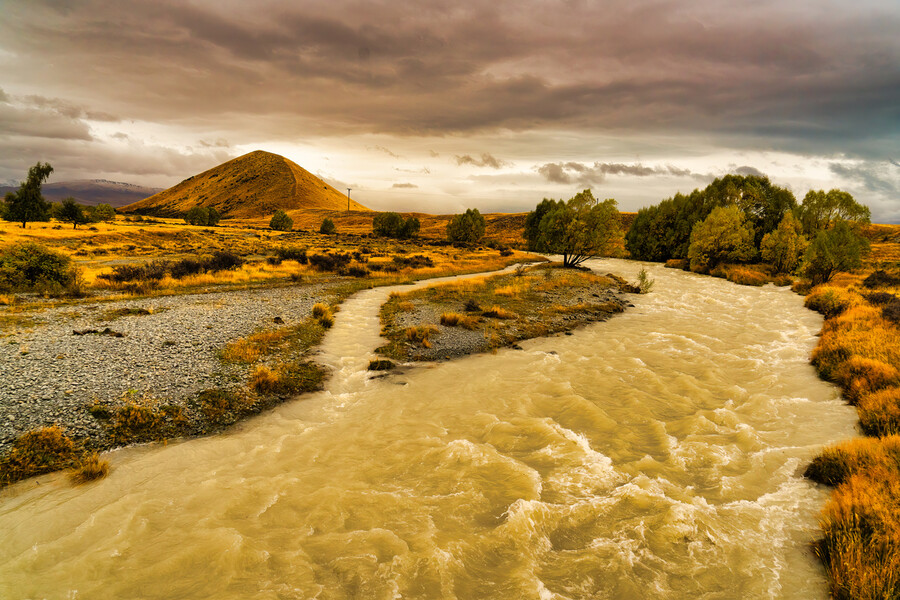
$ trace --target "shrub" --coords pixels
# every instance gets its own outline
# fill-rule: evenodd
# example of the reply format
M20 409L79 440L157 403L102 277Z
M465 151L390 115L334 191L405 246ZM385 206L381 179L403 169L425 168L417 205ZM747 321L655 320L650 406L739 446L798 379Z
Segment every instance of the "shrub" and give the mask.
M879 360L853 355L835 369L832 374L832 379L842 387L848 400L853 404L864 394L873 392L900 383L900 372L891 365Z
M822 314L826 319L834 317L840 314L852 306L859 303L854 294L844 289L827 286L818 286L812 290L806 298L804 303L807 308L814 310Z
M276 249L276 255L279 261L292 260L304 265L308 263L307 250L305 247L295 247L287 246Z
M900 301L896 301L888 304L882 307L882 315L885 319L894 323L900 323Z
M282 231L291 231L293 228L293 220L282 210L277 210L271 219L269 225L270 229Z
M641 294L645 294L651 292L654 285L655 280L651 279L646 269L642 267L638 274L638 286Z
M470 298L465 301L464 306L464 311L469 312L478 312L482 310L481 306L480 306L476 300Z
M332 235L336 233L336 227L332 219L326 217L322 222L319 230L319 234Z
M863 286L870 289L881 287L891 287L900 285L900 278L889 274L886 271L879 269L867 276L862 282Z
M867 301L874 305L881 306L887 305L896 302L900 302L900 298L891 293L883 292L877 292L865 295Z
M672 268L677 269L688 270L689 262L685 259L667 259L664 266L667 268Z
M434 266L434 263L431 257L423 255L414 255L412 256L393 256L392 261L399 266L416 269L421 268L430 268Z
M54 471L72 466L78 459L79 451L74 441L58 426L50 426L27 432L16 439L12 447L0 459L0 485L6 485L25 478Z
M343 270L342 274L354 277L360 278L365 277L369 275L369 271L366 267L359 265L353 265Z
M61 253L32 242L24 242L14 244L0 251L0 291L38 291L63 288L72 284L75 278L75 273L71 265L71 259Z
M351 254L339 253L333 254L315 254L308 257L309 264L318 270L323 272L334 271L344 268L349 265L351 258Z

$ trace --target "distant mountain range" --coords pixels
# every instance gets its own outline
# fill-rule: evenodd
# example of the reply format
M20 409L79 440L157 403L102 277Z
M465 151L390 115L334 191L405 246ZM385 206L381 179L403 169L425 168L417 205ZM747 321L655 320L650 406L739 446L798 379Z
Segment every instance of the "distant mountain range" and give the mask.
M355 211L370 211L367 207L348 199L345 193L334 188L283 156L258 150L236 158L204 172L193 176L170 188L122 208L120 212L169 217L181 217L193 206L215 207L223 217L250 219L270 216L277 210L294 211L312 209L339 210L345 211L349 208Z
M59 202L68 197L74 197L80 204L92 206L103 203L107 203L116 208L131 204L160 192L161 188L152 188L126 183L98 179L96 180L78 180L43 184L41 188L44 198L53 202ZM18 184L9 180L6 185L0 186L0 199L9 192L18 190Z

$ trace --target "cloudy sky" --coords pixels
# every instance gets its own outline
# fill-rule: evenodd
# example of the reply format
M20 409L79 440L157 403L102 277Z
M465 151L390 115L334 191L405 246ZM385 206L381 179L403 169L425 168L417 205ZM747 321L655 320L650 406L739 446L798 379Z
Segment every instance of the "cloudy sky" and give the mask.
M841 187L871 207L875 220L900 223L900 5L894 0L753 0L614 0L610 1L500 0L409 2L389 1L297 0L0 0L0 180L19 179L39 159L56 167L52 181L96 177L163 188L254 148L283 154L374 208L448 213L475 206L484 211L528 211L543 197L566 198L586 187L630 211L700 186L727 172L764 173L802 198L808 189Z

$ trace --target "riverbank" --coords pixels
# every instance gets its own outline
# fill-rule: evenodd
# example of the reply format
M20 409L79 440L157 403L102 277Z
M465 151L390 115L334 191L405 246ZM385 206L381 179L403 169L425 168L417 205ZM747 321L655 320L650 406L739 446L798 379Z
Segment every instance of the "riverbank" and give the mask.
M568 332L585 324L604 320L630 306L625 293L640 293L639 288L612 274L601 276L587 271L564 269L555 264L519 268L513 273L442 284L402 294L394 294L381 309L382 334L389 342L376 351L389 359L402 362L443 360L515 345L519 341L552 334ZM375 369L390 367L389 362L377 361L371 366Z

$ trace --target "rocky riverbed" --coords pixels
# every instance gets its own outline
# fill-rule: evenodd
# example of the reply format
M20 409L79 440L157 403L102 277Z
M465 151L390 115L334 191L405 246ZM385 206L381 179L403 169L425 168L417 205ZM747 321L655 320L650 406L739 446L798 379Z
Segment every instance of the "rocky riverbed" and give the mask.
M224 364L218 354L228 342L267 328L290 326L306 318L315 302L328 302L337 283L316 284L87 303L30 311L0 310L4 326L0 333L0 451L5 451L16 437L36 427L58 424L74 438L103 439L103 425L87 411L88 404L118 399L128 395L157 397L171 403L184 403L201 390L245 385L247 367Z

